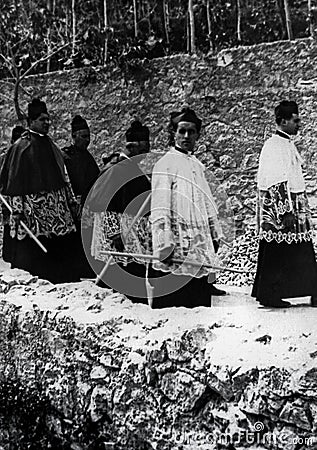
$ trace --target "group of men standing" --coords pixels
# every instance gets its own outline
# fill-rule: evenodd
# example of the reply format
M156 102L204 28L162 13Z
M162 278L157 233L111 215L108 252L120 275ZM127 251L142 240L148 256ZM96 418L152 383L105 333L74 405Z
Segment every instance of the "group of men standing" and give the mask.
M227 294L214 286L218 250L222 234L216 205L205 175L205 167L194 155L196 143L202 127L202 121L191 108L171 113L169 126L171 139L169 149L148 174L141 170L140 163L150 149L149 129L136 120L127 131L125 149L104 160L105 166L101 171L88 149L90 138L88 123L80 116L75 116L72 122L72 145L60 151L48 135L49 117L45 103L36 98L28 106L29 127L8 150L0 172L0 191L13 211L5 216L4 246L3 255L12 265L56 283L74 281L97 274L98 283L123 293L133 301L150 303L153 308L176 306L210 306L211 296ZM258 212L260 242L258 264L252 294L264 307L283 308L291 305L282 298L310 296L312 306L317 306L317 270L312 241L312 227L302 171L302 160L290 136L297 133L299 125L298 107L295 102L284 101L275 110L277 131L265 144L261 153L258 176ZM46 248L46 254L36 241Z

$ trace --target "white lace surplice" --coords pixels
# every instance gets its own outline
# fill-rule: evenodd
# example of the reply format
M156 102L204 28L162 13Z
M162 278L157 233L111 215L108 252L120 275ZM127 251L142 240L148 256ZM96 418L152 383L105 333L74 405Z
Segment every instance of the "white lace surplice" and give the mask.
M151 215L153 252L156 257L163 248L174 246L173 258L183 260L194 261L200 264L218 265L213 243L213 239L219 239L220 228L217 216L217 209L204 174L204 167L195 156L184 154L173 148L157 162L153 170L152 183L152 192ZM176 274L190 275L199 278L215 271L204 266L199 267L189 264L177 264L167 265L156 260L153 265L155 269Z

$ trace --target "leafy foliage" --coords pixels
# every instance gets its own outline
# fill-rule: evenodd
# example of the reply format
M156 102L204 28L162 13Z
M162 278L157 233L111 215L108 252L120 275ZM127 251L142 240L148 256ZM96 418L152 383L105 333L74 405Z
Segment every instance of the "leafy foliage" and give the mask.
M132 0L74 0L74 10L71 1L57 0L3 0L0 13L0 78L16 76L16 70L22 72L32 68L32 72L44 72L50 70L61 70L66 68L112 64L116 65L135 58L151 58L163 56L169 53L187 52L188 21L187 0L165 0L168 10L168 15L164 14L163 0L137 0L137 17L135 17ZM237 11L236 0L209 0L211 30L208 30L207 11L207 0L194 0L194 11L196 27L196 45L199 52L207 53L211 47L215 50L238 44L237 37ZM253 44L287 38L283 0L241 0L241 28L242 44ZM291 12L294 37L303 37L308 35L309 28L307 2L299 0L289 0ZM104 10L105 4L107 8L107 24L105 27ZM136 19L138 33L136 37L134 29ZM32 63L41 60L33 70ZM42 61L44 55L49 55L47 59ZM105 55L105 42L107 46L107 54Z

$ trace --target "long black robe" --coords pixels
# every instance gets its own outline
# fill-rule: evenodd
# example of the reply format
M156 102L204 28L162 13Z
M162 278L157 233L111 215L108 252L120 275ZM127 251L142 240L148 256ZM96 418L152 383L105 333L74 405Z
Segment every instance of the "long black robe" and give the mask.
M91 211L96 212L102 212L106 211L120 214L124 212L131 216L135 216L149 194L151 189L151 183L134 160L129 158L121 157L116 163L102 172L90 193L87 202ZM145 265L132 261L125 265L120 263L110 266L102 280L106 285L114 289L127 295L133 301L147 303L145 284L144 280L146 271ZM150 203L149 201L147 211L144 211L144 215L148 214L150 209ZM99 273L102 267L97 264ZM129 286L128 293L125 289Z
M89 192L99 175L100 171L98 166L92 154L87 150L81 150L73 145L62 149L62 152L67 170L74 193L77 196L81 196L81 203L83 204Z
M268 305L273 305L281 299L306 296L317 296L317 267L312 241L292 243L282 242L278 243L274 240L270 242L260 239L257 270L251 296L255 297L260 302L264 302Z
M89 192L99 175L100 171L98 166L92 154L87 150L82 150L73 145L71 145L62 149L62 152L72 188L75 195L78 199L82 207L83 207ZM75 254L74 258L79 269L82 278L91 278L95 276L94 271L91 269L89 261L91 259L86 257L81 235L81 225L80 221L77 225L77 232L73 242L73 250ZM92 229L85 227L85 239L91 241L91 237Z

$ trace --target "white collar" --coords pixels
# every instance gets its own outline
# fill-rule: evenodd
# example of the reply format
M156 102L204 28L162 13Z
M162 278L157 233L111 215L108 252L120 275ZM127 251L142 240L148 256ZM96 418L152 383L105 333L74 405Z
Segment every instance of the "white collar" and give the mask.
M291 140L291 136L287 133L279 129L276 130L276 135L285 139Z
M29 131L34 134L38 135L42 137L46 136L45 135L37 132L31 129Z

